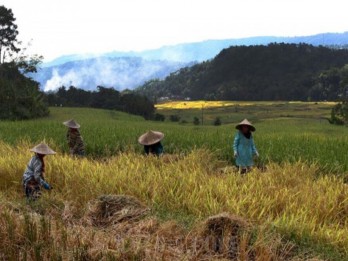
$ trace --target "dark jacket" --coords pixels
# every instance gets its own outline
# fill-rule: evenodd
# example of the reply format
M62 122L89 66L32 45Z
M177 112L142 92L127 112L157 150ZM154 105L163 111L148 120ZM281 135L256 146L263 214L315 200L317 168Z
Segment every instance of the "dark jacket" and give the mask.
M162 142L158 142L158 143L151 145L145 145L144 148L145 153L148 155L150 154L159 156L159 155L163 154L163 147L161 143Z

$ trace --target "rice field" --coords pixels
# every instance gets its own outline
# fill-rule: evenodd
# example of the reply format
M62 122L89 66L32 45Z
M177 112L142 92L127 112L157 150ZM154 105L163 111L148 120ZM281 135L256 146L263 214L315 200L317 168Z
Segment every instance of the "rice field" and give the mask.
M246 102L240 101L236 102L228 101L175 101L158 104L156 107L159 113L165 115L168 122L171 114L179 117L181 122L192 123L194 117L198 118L202 121L203 116L203 125L212 125L217 116L220 118L223 124L229 124L237 122L242 118L247 118L255 122L265 119L287 119L291 118L296 119L315 119L325 121L330 117L330 109L334 106L334 102L280 102Z
M329 125L327 121L315 117L284 117L264 118L255 112L248 115L256 121L255 141L261 156L258 165L263 167L241 177L234 169L231 149L234 132L234 124L227 124L219 127L186 125L166 122L162 123L144 121L138 117L110 111L86 109L51 108L51 116L44 119L19 122L0 122L0 254L0 260L231 260L348 260L348 201L347 178L348 164L347 155L348 147L347 128ZM46 157L46 178L54 188L51 192L44 191L43 197L37 202L27 203L24 198L20 182L24 169L31 155L28 149L43 139L58 151L58 155ZM74 117L82 126L81 132L87 144L87 157L83 159L70 158L66 153L65 128L60 122ZM150 128L165 132L164 147L167 154L163 158L145 157L136 141L139 135ZM126 204L111 215L98 199L102 195L126 195ZM232 253L230 237L238 227ZM318 104L295 104L296 108L314 106ZM271 114L276 114L279 107L273 105ZM320 113L328 113L329 109L318 109ZM226 234L218 234L222 225Z
M332 106L336 104L335 102L302 102L298 101L280 102L269 102L265 101L259 102L237 101L207 101L202 100L198 101L170 101L157 104L156 107L159 110L167 110L176 109L185 110L192 109L211 108L229 107L236 106L242 106L242 107L259 105L268 106L273 106L285 104L295 105L293 104L306 105L327 105Z
M166 153L177 154L189 153L192 149L199 148L207 149L215 153L219 159L233 163L231 148L235 131L234 125L246 116L254 122L257 130L254 136L260 155L259 164L265 164L271 161L276 163L301 161L311 163L316 163L323 169L341 174L348 170L348 161L346 151L348 151L348 128L330 125L327 120L315 118L285 117L263 118L251 110L249 115L237 113L233 124L226 124L218 127L214 126L193 126L193 124L163 123L144 121L141 117L131 116L118 112L78 108L51 108L51 116L47 118L38 120L11 122L0 122L0 140L14 145L23 140L34 144L46 140L57 150L61 152L67 152L66 139L66 128L62 123L66 119L74 118L82 124L81 132L86 144L87 157L100 158L112 156L120 152L133 151L141 154L143 149L137 142L137 138L143 133L151 129L161 131L165 133L164 145ZM270 113L274 115L279 109L278 105L274 105ZM259 104L256 104L255 110L259 109ZM328 107L324 113L329 114Z

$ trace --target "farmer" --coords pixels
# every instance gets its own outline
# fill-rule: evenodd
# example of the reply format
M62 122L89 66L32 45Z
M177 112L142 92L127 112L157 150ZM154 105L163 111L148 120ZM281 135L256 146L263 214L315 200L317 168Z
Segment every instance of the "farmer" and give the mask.
M144 150L147 155L150 155L148 154L159 156L163 154L163 145L162 147L161 141L164 137L164 134L160 132L156 131L151 131L151 130L147 132L139 137L138 142L142 145L144 145Z
M259 157L258 151L255 146L252 134L256 129L247 119L245 119L237 125L236 128L238 131L235 136L233 145L234 155L236 160L236 164L241 174L244 174L250 171L253 165L253 156Z
M30 150L36 154L31 158L23 175L23 179L22 183L27 199L34 200L38 199L41 195L41 186L47 190L53 189L44 179L45 168L45 164L44 159L45 155L52 155L56 153L45 144L41 143Z
M79 131L80 125L72 119L71 120L63 122L63 124L69 128L67 134L67 140L70 152L71 155L80 156L84 156L85 154L85 147L82 136L81 135Z

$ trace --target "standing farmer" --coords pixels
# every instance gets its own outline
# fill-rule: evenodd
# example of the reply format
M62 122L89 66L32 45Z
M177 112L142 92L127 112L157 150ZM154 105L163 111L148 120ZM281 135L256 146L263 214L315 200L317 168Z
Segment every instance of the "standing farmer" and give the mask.
M156 131L149 131L139 137L138 142L143 145L144 145L144 150L147 155L150 155L148 154L159 156L163 154L163 147L161 143L161 141L164 137L164 134L160 132Z
M72 119L71 120L63 122L63 124L69 128L67 134L67 140L69 148L70 153L71 155L80 156L84 156L85 154L85 147L82 136L81 135L79 131L80 125Z
M27 199L31 199L34 200L38 199L41 195L41 186L47 190L53 189L45 180L44 176L45 170L45 166L44 157L47 155L52 155L56 153L45 144L41 143L30 150L36 154L31 158L23 175L23 179L22 183Z
M233 145L234 155L236 160L236 164L239 168L241 174L245 174L245 173L249 172L254 164L253 160L253 156L259 156L258 152L254 143L252 133L256 130L254 126L246 119L245 119L236 126L236 128L238 131L235 136Z

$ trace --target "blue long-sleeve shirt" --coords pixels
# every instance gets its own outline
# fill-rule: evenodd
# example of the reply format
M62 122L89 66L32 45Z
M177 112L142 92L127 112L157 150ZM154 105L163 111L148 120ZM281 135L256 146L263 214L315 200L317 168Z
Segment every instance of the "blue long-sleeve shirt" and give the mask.
M253 138L252 134L250 134L250 138L245 137L245 135L240 131L238 131L235 136L233 146L233 152L237 154L236 161L236 165L240 167L250 167L254 165L253 158L254 155L258 154Z

